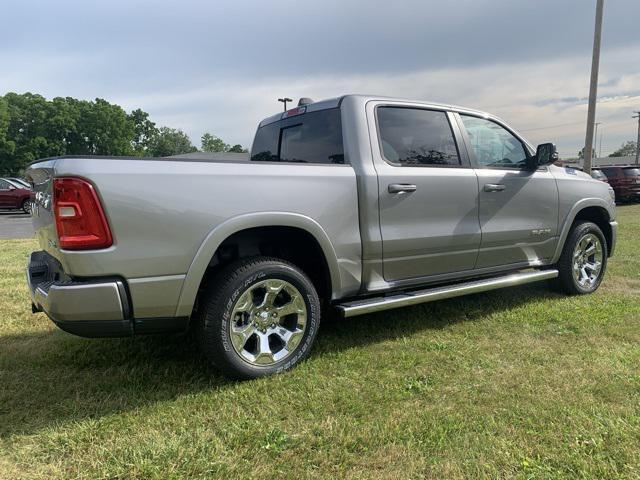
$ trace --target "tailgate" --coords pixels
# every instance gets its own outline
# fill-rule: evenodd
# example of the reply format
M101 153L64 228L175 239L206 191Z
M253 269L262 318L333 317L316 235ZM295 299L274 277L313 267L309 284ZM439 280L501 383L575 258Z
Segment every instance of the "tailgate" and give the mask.
M54 170L56 159L52 159L32 164L25 173L26 179L33 185L32 190L33 204L31 212L33 226L41 249L47 251L56 257L58 254L57 235L53 213L53 191L52 193Z

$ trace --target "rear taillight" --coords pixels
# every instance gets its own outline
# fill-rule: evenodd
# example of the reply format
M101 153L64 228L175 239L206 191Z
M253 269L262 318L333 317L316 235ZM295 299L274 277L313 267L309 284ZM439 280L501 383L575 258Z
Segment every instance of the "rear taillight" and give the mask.
M100 249L109 247L113 244L111 232L99 199L92 184L83 179L70 177L54 178L53 185L53 207L60 248L70 250Z

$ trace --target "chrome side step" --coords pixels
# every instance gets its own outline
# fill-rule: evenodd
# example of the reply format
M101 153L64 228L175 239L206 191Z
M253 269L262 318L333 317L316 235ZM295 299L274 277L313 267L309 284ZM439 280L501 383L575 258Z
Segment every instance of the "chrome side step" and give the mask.
M336 305L339 312L345 317L349 317L401 307L410 306L433 301L514 286L550 279L558 277L558 270L550 269L538 271L527 271L446 286L401 293L382 297L377 297L361 300L357 300Z

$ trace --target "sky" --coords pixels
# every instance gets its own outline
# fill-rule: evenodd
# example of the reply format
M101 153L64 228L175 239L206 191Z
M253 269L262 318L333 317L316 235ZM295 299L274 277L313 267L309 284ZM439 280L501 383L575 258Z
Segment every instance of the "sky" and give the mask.
M575 156L584 143L596 0L324 0L320 1L294 0L179 0L154 1L138 0L1 0L0 15L0 93L33 91L49 98L65 95L83 99L103 98L128 110L143 108L158 125L183 129L197 146L203 132L211 132L231 144L250 146L258 121L281 110L277 97L324 99L350 93L375 94L462 105L498 114L534 144L555 141L563 157ZM637 125L631 117L640 107L640 36L637 23L640 16L640 0L605 0L604 20L597 113L603 156L615 150L623 141L636 139Z

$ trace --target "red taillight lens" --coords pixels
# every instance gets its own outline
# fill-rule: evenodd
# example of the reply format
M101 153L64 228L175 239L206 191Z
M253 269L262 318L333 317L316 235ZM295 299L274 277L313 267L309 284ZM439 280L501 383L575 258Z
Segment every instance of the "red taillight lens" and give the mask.
M85 180L78 178L65 177L53 179L53 207L60 248L71 250L97 249L109 247L113 244L111 232L99 199L92 185Z

